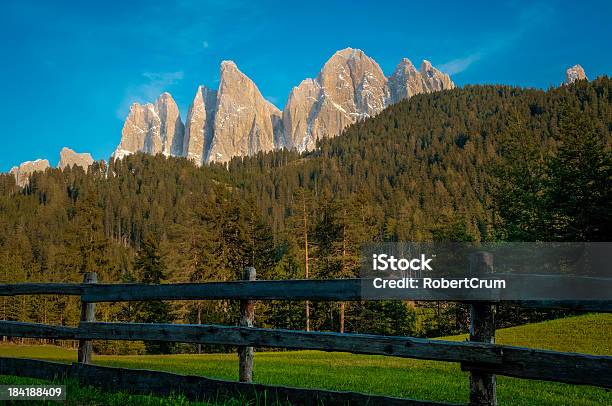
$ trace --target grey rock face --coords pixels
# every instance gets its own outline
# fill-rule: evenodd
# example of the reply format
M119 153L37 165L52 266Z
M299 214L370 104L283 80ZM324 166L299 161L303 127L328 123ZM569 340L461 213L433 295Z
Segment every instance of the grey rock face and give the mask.
M285 147L297 149L301 151L314 149L317 139L337 136L344 128L358 120L376 115L387 106L417 94L455 88L449 76L436 69L427 61L423 61L419 72L408 59L403 59L390 77L386 78L377 63L359 50L348 48L335 53L325 65L315 80L308 79L292 90L283 114Z
M184 127L180 117L177 105L169 93L163 93L154 104L148 103L144 105L137 103L132 104L128 117L123 127L121 141L113 156L119 158L140 151L151 154L163 153L164 155L181 156L183 149Z
M571 67L566 70L566 79L565 84L570 84L576 81L577 80L588 80L584 70L581 65L578 64Z
M35 172L39 171L43 172L50 167L48 160L44 159L39 159L32 161L27 161L22 163L18 166L13 167L9 172L15 176L16 182L20 187L26 186L29 182L30 176Z
M86 170L94 161L92 157L89 153L78 153L66 147L63 147L60 153L60 160L57 168L63 169L67 167L71 167L75 165L81 167Z
M155 111L157 112L160 122L160 126L161 152L167 156L182 156L183 152L183 146L185 127L180 117L178 106L170 94L165 91L157 100L155 104Z
M423 60L421 66L420 72L423 83L424 91L428 93L438 91L455 88L455 86L448 75L441 72L432 66L432 65L428 60Z
M201 165L204 161L212 140L214 128L214 119L216 110L217 98L217 92L204 86L199 86L198 90L190 107L186 121L186 128L182 156L194 161L197 165Z
M419 72L410 61L405 57L398 65L393 73L389 78L389 89L391 96L390 103L394 104L400 101L411 97L417 94L451 89L455 87L449 76L434 68L429 61L423 61Z
M235 156L249 156L261 151L269 151L275 148L275 123L278 128L278 119L281 115L280 110L264 99L255 84L237 68L236 64L230 61L223 61L221 67L220 86L217 95L217 100L212 141L206 157L206 162L226 162Z
M143 105L134 102L131 107L126 121L123 127L121 141L114 154L114 158L122 158L127 155L140 151L153 154L161 151L160 124L160 120L154 106L150 103Z
M425 60L418 71L408 59L403 59L390 77L386 77L377 63L360 50L349 48L336 52L325 64L315 79L306 79L291 91L287 104L282 112L263 97L255 84L230 61L221 62L220 88L215 91L203 86L199 87L187 115L185 128L181 123L177 105L168 93L164 93L155 104L133 104L123 129L121 142L114 154L118 158L137 151L187 157L198 165L209 162L226 162L236 156L248 156L278 148L296 149L302 151L314 149L318 139L337 136L348 126L359 120L376 115L389 105L417 94L455 88L449 76L436 69Z
M378 114L387 104L389 96L387 80L378 64L360 50L349 48L336 52L327 62L315 80L307 79L291 92L283 116L286 148L295 148L301 151L313 149L318 139L336 136L346 127L359 119Z
M419 71L414 66L411 61L405 58L398 64L393 74L389 78L389 84L391 100L391 103L396 103L403 99L405 99L424 92L422 77Z
M314 147L315 142L312 137L313 129L313 122L318 115L320 99L321 88L317 81L310 79L306 79L293 89L289 96L287 103L283 111L282 124L283 122L283 141L282 145L289 149L297 149L301 151Z

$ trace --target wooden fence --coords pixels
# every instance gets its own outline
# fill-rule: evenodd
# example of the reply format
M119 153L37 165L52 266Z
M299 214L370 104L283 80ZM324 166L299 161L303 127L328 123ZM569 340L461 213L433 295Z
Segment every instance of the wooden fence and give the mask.
M247 268L243 281L213 283L148 285L136 284L98 284L95 274L84 274L84 284L24 284L0 285L0 296L47 294L77 295L81 297L82 305L81 321L78 327L58 326L10 321L0 321L0 336L79 340L78 363L62 364L44 361L12 358L0 358L0 374L26 376L44 379L73 377L83 383L107 389L141 393L167 394L175 391L193 399L215 399L238 396L243 399L275 401L309 405L338 404L432 405L441 403L346 392L292 388L252 383L253 347L321 350L456 362L470 374L470 405L496 405L495 374L515 377L612 388L612 357L549 351L494 344L495 303L482 301L470 303L470 340L463 342L373 335L253 328L254 300L304 300L337 301L360 300L361 281L357 279L321 280L255 281L255 269ZM240 383L157 371L121 369L92 365L92 340L142 340L238 346ZM241 300L239 326L175 324L110 323L94 321L95 302L165 300L186 300L230 299ZM517 305L540 308L561 308L610 312L612 308L611 302L545 302L520 301ZM490 266L486 255L479 258L473 266ZM428 300L447 300L442 297Z

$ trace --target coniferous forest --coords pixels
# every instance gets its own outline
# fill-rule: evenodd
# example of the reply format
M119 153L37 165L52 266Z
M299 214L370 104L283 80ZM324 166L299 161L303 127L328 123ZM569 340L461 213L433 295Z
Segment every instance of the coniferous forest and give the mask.
M86 172L78 167L33 174L26 188L18 188L12 175L0 175L0 282L81 282L83 272L97 272L100 282L133 282L154 283L238 280L244 266L255 266L258 279L293 279L308 278L335 278L358 277L361 243L389 241L612 241L612 81L604 76L591 82L581 81L544 91L503 86L475 86L416 96L389 107L377 116L351 126L339 137L323 140L315 151L303 154L283 150L198 168L186 159L138 154L107 163L96 163ZM310 303L307 321L304 302L258 302L256 309L256 326L314 330L426 336L437 336L466 331L467 308L453 303L432 304L403 302ZM237 324L238 303L228 301L189 301L98 304L96 318L101 321L122 321ZM65 296L1 297L0 314L1 319L72 325L79 323L79 301ZM99 343L97 351L120 353L133 352L196 351L195 346L166 347L151 343ZM559 311L532 311L501 307L498 320L502 327L557 316Z

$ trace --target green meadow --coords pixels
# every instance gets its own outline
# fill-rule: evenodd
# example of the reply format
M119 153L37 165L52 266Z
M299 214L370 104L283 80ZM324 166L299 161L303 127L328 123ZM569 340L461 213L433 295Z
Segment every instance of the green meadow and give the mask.
M360 392L427 400L468 403L468 374L461 371L458 364L387 357L313 351L290 351L286 352L256 352L253 378L257 383ZM612 314L588 314L505 329L497 330L497 343L544 349L602 355L612 355ZM601 388L520 379L498 376L498 402L503 405L612 405L612 393ZM236 380L238 370L236 354L110 356L98 355L93 362L100 365L169 371L177 373ZM202 405L207 403L190 402L180 396L172 398L103 393L94 388L80 387L75 382L68 382L69 404L142 405ZM76 359L76 351L52 346L25 346L0 344L0 356L31 358L73 363ZM34 382L36 380L0 376L0 384ZM465 336L452 336L444 339L463 340ZM220 404L243 404L237 399Z

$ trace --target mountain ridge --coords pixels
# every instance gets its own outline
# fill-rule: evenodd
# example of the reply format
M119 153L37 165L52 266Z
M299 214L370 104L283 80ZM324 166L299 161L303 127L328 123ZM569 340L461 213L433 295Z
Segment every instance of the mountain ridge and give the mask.
M419 93L451 89L455 87L449 76L436 69L426 59L421 65L421 70L404 76L398 75L392 80L385 76L377 62L358 49L346 48L333 54L323 66L316 77L305 79L291 90L286 105L282 111L262 96L256 84L231 61L222 61L220 68L220 87L215 90L199 85L185 121L182 152L173 151L168 155L186 157L199 165L212 162L226 162L236 156L248 156L281 148L296 149L301 152L313 149L319 139L337 136L343 129L359 120L376 115L389 105ZM157 127L168 126L158 114L147 114L143 109L157 111L152 104L141 105L135 102L131 108L122 131L122 139L113 156L118 159L133 152L158 153L159 148L150 148L145 140L150 139L160 144ZM402 65L413 64L405 57L396 68L396 73ZM173 135L180 137L180 131Z
M347 48L337 52L326 62L316 78L306 78L291 90L285 107L282 111L262 96L254 82L241 72L233 61L222 61L222 68L233 72L251 86L249 102L257 98L255 105L245 107L259 109L257 116L267 123L263 126L255 120L241 129L247 134L241 141L242 152L234 155L221 152L223 159L208 156L216 133L219 90L199 85L183 124L178 106L170 93L164 92L152 103L133 103L123 126L121 140L110 159L120 159L136 152L169 156L184 157L199 165L212 162L226 162L234 156L245 156L280 148L293 149L302 152L313 149L318 139L337 136L345 128L359 119L374 116L387 107L418 94L454 88L454 84L449 76L434 68L429 61L424 60L418 71L408 58L403 58L396 67L393 73L386 78L376 62L359 49ZM340 76L325 77L325 68L329 63L332 68L349 71L352 84L349 97L342 98L342 93L331 96L322 83L336 83ZM18 185L22 187L28 184L31 174L51 167L47 159L37 159L12 167L9 173L13 175ZM77 153L65 147L60 152L59 168L76 165L86 169L94 162L89 153ZM581 65L577 64L567 69L564 85L588 79ZM352 75L355 59L364 60L370 69L363 74ZM221 142L217 140L216 150L234 147L236 143L231 133ZM382 100L383 104L371 104Z

